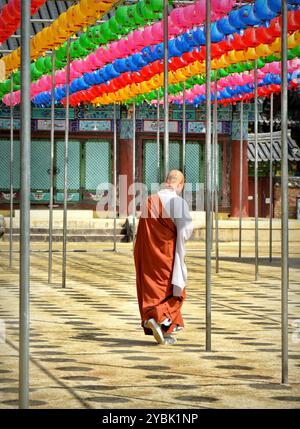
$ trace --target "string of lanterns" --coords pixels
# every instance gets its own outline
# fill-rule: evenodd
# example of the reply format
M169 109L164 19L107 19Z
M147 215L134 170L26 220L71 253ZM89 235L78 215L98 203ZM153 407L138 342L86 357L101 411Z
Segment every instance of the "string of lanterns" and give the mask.
M0 13L0 43L4 43L20 26L21 14L21 5L20 7L21 0L9 0L7 4L3 6L3 7ZM35 15L38 11L40 7L44 4L46 0L31 0L31 15Z
M163 58L163 43L153 47L145 49L141 53L116 61L97 71L88 73L87 71L96 67L93 56L89 56L85 61L71 63L71 80L70 93L78 92L79 97L81 91L91 87L113 81L113 91L122 85L123 74L129 72L143 72L148 63L152 69L150 75L157 73L157 61ZM280 18L276 17L270 21L269 29L264 26L253 28L247 28L241 35L235 31L232 37L212 45L212 57L219 57L222 64L218 64L215 68L223 67L231 63L259 57L264 57L273 52L279 52L280 48L279 42L275 37L281 33ZM170 70L176 70L184 65L178 57L182 56L186 63L197 60L202 62L205 57L205 52L202 28L197 28L169 41L169 57L175 58L175 69L170 62ZM51 80L49 76L45 76L30 87L32 97L41 92L33 101L37 104L49 104L51 100ZM65 72L61 71L56 73L56 84L55 99L60 102L64 97L66 88L61 86L65 81ZM288 27L290 32L300 28L300 10L294 9L289 12L288 19ZM140 82L140 78L136 79L136 74L131 74L131 83ZM92 96L100 95L103 91L103 85L102 88L92 92ZM12 100L14 104L19 103L19 95L15 93ZM290 38L290 47L298 42ZM201 72L201 67L198 63L199 70L194 68L194 73ZM6 97L4 102L10 102L10 97ZM267 41L270 45L259 43L262 41ZM238 50L232 49L241 47L247 48ZM77 76L81 74L85 71L83 78ZM43 94L43 89L49 91ZM201 43L200 48L196 43ZM223 17L224 21L229 18ZM295 32L293 38L297 37ZM185 53L190 53L189 57Z
M31 39L30 46L31 58L36 59L48 50L59 46L72 36L79 30L84 27L94 23L98 19L116 3L116 0L80 0L80 3L69 7L67 11L63 13L49 26L44 28ZM20 67L21 57L21 51L20 47L11 53L3 57L6 69L6 74L7 76L14 70Z
M143 47L147 47L151 43L163 41L163 25L162 21L139 30L131 31L142 25L161 18L163 5L163 0L143 0L132 6L123 6L118 8L115 15L106 22L99 26L92 26L75 41L70 43L70 57L72 61L71 70L72 75L78 72L82 74L96 69L119 58L138 52L141 48L141 39L143 39ZM52 73L52 62L51 57L41 57L31 64L31 80L36 81L42 77L45 85L47 81L43 76ZM183 22L177 20L179 16L186 16L185 12L186 6L172 11L169 17L169 25L172 30L170 34L177 35L187 28L187 23L193 24L191 19ZM213 16L215 20L223 17L223 12L230 11L235 1L231 0L213 0ZM56 70L64 69L66 62L66 42L56 50L56 59L55 64ZM205 18L205 0L199 0L193 6L197 13L197 20L192 21L201 24ZM0 85L0 98L10 92L11 84L9 79ZM16 70L13 74L13 90L20 90L20 72ZM113 40L121 35L128 34L126 38L110 43L103 48L102 45ZM66 69L63 74L59 74L59 84L65 83ZM42 85L38 92L46 91L50 89L48 80L48 87ZM86 58L85 61L76 62L77 58Z
M142 97L163 86L163 33L161 21L140 30L135 30L128 35L127 42L123 39L109 44L107 51L101 47L87 56L85 60L75 60L71 64L70 104L74 106L82 102L87 102L97 104L126 103L133 98ZM213 70L223 69L233 64L237 67L239 63L265 58L268 62L276 61L281 48L280 44L281 26L281 0L257 0L253 3L230 11L228 16L224 16L224 8L231 8L237 2L230 0L213 0L214 18L219 17L218 21L212 22L211 27L212 46L211 53ZM205 72L205 31L203 27L195 27L196 23L205 18L205 0L200 0L192 5L173 10L170 16L174 25L173 37L169 42L169 80L172 86ZM288 0L289 9L288 18L288 47L293 56L299 56L300 0ZM51 101L51 76L43 76L31 85L31 98L36 105L49 105ZM55 102L64 102L66 91L65 83L66 79L65 70L58 70L56 74ZM15 91L12 96L13 104L20 103L20 91ZM0 86L0 96L8 93L8 81ZM152 7L161 14L161 0L154 0ZM6 95L3 100L6 104L10 103L11 97ZM38 60L32 68L32 76L37 66ZM151 0L145 0L146 4L151 7ZM95 45L90 45L88 49L92 50Z

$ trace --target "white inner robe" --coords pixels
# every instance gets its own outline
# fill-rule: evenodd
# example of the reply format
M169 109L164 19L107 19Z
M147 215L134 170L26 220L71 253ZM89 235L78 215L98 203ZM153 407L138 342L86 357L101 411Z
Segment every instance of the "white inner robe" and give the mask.
M182 290L185 288L187 280L187 269L184 258L185 258L185 241L191 237L193 230L193 225L187 202L172 189L168 188L164 188L158 192L159 197L166 213L173 221L177 229L177 235L175 257L172 276L173 294L176 296L180 296Z

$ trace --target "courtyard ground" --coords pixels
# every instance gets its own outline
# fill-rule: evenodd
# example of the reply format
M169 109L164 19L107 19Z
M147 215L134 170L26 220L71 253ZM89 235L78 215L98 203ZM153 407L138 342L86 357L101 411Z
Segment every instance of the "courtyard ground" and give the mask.
M259 281L254 281L253 243L244 243L243 259L239 261L237 243L221 243L220 274L215 274L213 261L212 296L212 352L205 352L205 250L203 242L188 243L187 262L189 274L188 297L183 308L186 327L178 336L178 344L171 346L159 346L141 331L135 288L135 277L131 244L119 244L117 253L111 252L111 244L68 244L67 289L61 289L61 252L54 252L53 284L47 285L48 256L46 244L33 242L31 260L31 287L30 396L32 408L179 408L300 408L300 249L297 242L290 247L289 336L289 385L281 385L280 324L280 244L274 243L274 261L270 264L267 258L267 246L259 248L261 257ZM17 408L18 394L18 253L14 252L14 268L8 269L8 243L0 243L0 322L6 329L6 340L0 344L0 408ZM55 242L55 250L61 250L61 244Z

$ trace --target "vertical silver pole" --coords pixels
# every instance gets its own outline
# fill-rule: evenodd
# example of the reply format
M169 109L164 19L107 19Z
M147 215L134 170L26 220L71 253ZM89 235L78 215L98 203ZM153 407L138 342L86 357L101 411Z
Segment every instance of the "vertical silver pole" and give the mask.
M166 177L169 171L169 116L168 93L168 68L169 70L168 63L168 0L164 0L163 21L164 19L164 32L163 36L164 44L164 178Z
M281 311L282 323L282 383L288 383L288 286L289 282L288 255L288 245L289 241L288 236L288 147L287 132L288 110L288 103L287 64L287 0L282 0L282 23L281 46L281 77L282 81L281 86L281 137L282 141L281 156L281 229L281 279L282 307Z
M158 89L157 100L157 180L159 184L161 179L160 168L160 93Z
M21 5L21 154L21 176L20 225L20 274L19 278L20 290L20 316L19 351L19 408L24 409L29 408L29 349L30 317L29 310L30 300L29 296L30 284L30 191L31 145L31 112L30 89L30 4L27 0L22 0Z
M53 255L53 208L54 188L53 190L54 182L54 133L55 111L55 101L54 97L55 81L55 49L52 52L52 63L51 86L51 120L50 143L50 190L49 213L49 248L48 271L48 283L52 283L52 277Z
M135 183L136 181L136 167L135 169L136 163L136 104L134 101L133 106L133 132L132 153L132 170L133 190L133 197L132 201L133 213L133 248L135 243L136 227L136 197L135 199L136 191Z
M113 174L114 196L114 202L113 200L114 208L114 241L113 250L115 251L117 250L116 237L117 212L117 127L116 110L116 106L114 103L113 110L113 126L114 130L113 145Z
M183 86L183 95L182 120L182 128L183 126L182 133L182 172L185 178L186 166L186 85L184 81Z
M258 269L259 271L258 262L258 257L259 259L258 250L258 103L257 105L258 97L258 92L257 69L257 61L255 58L254 79L254 90L255 94L254 105L254 121L255 143L255 196L254 194L255 202L255 281L259 280L258 279Z
M270 104L270 161L269 184L269 260L271 263L272 259L272 244L273 238L272 233L273 233L272 229L273 209L273 110L274 106L273 99L273 93L271 93Z
M214 76L214 95L213 118L213 128L214 132L213 139L213 153L214 163L213 161L214 169L214 179L213 183L214 191L215 220L215 259L216 263L215 268L217 274L219 271L219 236L218 231L219 233L218 225L219 227L218 218L219 207L218 200L219 173L218 144L218 113L217 109L218 105L217 96L217 72L215 69Z
M11 84L10 103L10 223L9 246L9 267L12 268L13 256L13 211L14 207L13 200L13 194L14 190L13 181L13 177L14 155L14 121L13 98L13 75L11 75L10 84Z
M239 258L241 258L242 254L242 216L243 204L242 206L243 200L243 136L243 129L244 125L243 120L243 101L241 101L240 106L240 158L239 179Z
M66 276L67 254L67 215L68 193L68 162L69 140L69 96L70 74L70 39L68 39L67 44L67 58L66 81L66 102L65 125L65 134L64 157L64 201L63 224L63 255L62 278L62 287L65 288L66 286Z
M211 7L210 0L206 0L206 134L205 138L206 156L205 162L206 172L206 197L205 195L206 203L206 351L211 351L211 261L212 239L212 224L211 201L212 197L211 192L212 185L211 178L211 105Z

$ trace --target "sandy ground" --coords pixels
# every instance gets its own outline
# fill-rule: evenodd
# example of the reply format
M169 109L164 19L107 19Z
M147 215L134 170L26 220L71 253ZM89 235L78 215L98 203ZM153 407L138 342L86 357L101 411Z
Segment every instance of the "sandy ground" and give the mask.
M279 244L274 244L274 260L270 264L267 258L267 247L259 249L261 255L259 281L254 282L253 243L246 243L243 248L243 260L237 260L237 243L220 244L220 272L216 275L213 263L212 290L212 352L205 351L205 274L204 243L196 242L188 245L187 262L189 272L188 297L182 309L186 325L175 346L161 346L156 344L152 337L144 336L140 324L135 288L135 277L132 254L132 244L119 244L117 253L110 252L111 244L68 244L67 289L61 289L61 252L54 252L53 284L48 285L47 278L48 257L46 244L33 243L31 259L31 291L30 396L32 408L181 408L300 408L300 248L296 244L290 247L289 335L289 385L281 385L280 274ZM8 269L8 243L0 243L0 326L5 328L6 338L0 345L0 408L14 408L18 406L18 253L14 252L14 268ZM55 244L55 250L61 249L61 244Z

